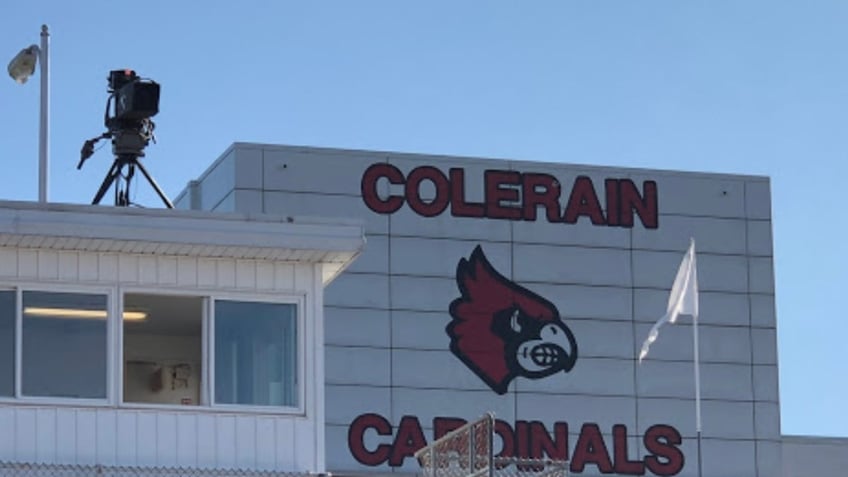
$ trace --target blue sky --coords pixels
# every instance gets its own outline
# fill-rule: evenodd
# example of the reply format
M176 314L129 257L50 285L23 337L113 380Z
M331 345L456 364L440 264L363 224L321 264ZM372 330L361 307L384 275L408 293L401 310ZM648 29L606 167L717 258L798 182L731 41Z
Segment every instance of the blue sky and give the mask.
M4 65L21 47L37 42L40 24L49 23L52 35L51 201L89 203L111 162L108 145L77 171L81 142L102 132L108 70L129 67L162 83L162 112L156 117L158 144L148 147L145 165L172 198L233 141L246 141L481 156L607 165L769 175L772 179L783 433L848 436L846 365L841 357L848 325L840 300L846 283L845 223L841 220L848 163L848 3L842 0L770 1L606 1L467 2L335 1L76 2L31 0L0 5L0 59ZM5 180L0 199L33 200L37 198L38 76L23 86L0 80L0 174ZM133 198L143 204L159 206L146 184L140 181Z

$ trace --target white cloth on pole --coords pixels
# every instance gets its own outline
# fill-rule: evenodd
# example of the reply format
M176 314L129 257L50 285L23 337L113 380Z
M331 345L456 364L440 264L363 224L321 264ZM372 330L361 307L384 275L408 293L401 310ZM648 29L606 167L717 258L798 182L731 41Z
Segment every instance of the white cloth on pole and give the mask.
M654 324L642 346L639 356L639 362L647 356L650 346L657 339L660 327L667 322L674 324L680 315L691 315L695 321L698 317L698 292L697 273L694 238L692 239L689 248L680 265L670 293L666 313Z

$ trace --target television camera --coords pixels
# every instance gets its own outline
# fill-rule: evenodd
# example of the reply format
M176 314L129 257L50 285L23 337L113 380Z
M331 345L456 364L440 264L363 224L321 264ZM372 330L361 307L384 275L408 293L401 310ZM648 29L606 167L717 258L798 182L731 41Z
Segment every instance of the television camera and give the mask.
M139 159L145 156L144 149L151 141L155 143L154 129L156 125L151 118L159 112L160 85L152 80L140 78L132 69L110 70L108 78L108 91L110 95L107 100L104 121L107 131L101 135L84 142L77 169L81 169L86 160L93 155L95 143L103 139L111 139L114 161L91 203L98 204L111 186L115 184L115 206L130 206L129 189L136 170L139 169L168 209L174 206L142 164Z

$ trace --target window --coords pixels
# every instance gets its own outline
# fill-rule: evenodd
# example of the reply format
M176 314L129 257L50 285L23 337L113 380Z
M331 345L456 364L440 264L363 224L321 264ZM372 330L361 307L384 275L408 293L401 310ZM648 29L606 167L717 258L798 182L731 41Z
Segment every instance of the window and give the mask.
M22 315L22 392L23 396L87 398L106 398L107 380L107 294L62 293L38 291L24 291L22 295L23 308Z
M2 290L0 293L0 396L7 397L13 397L15 394L15 376L14 371L15 367L16 339L15 332L16 310L16 292L13 290Z
M287 304L219 300L215 302L214 324L215 376L215 391L214 398L216 403L261 406L297 406L297 322L296 305Z
M201 403L203 297L177 296L128 293L124 295L123 331L124 367L123 400L129 403L146 403L184 405L197 405Z
M10 287L0 290L0 400L14 399L33 402L83 400L98 404L137 406L226 407L278 412L297 410L303 406L302 374L304 370L302 342L302 316L299 301L277 302L262 297L249 300L237 293L225 296L197 295L84 287L74 291Z
M150 405L181 405L297 408L300 403L299 379L300 362L298 308L297 304L197 296L188 296L128 292L123 295L123 402Z

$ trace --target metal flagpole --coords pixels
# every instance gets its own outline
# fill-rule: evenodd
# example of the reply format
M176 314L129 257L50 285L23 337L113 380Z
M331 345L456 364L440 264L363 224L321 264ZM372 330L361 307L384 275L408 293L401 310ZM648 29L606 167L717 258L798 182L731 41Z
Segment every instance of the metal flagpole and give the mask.
M696 276L688 278L696 280L695 285L695 306L692 314L693 324L693 342L695 391L696 423L698 477L702 477L702 460L701 437L702 432L701 419L701 400L700 377L699 342L698 326L699 316L698 303L699 299L697 295L698 291L697 286L697 268L694 248L694 238L691 238L690 249L690 269Z
M698 325L698 318L696 314L693 318L694 361L695 394L696 416L697 450L698 460L698 476L702 477L702 463L701 440L701 404L700 381L700 375Z
M652 328L642 346L638 359L639 363L647 356L650 345L657 339L659 328L666 322L674 325L679 315L684 314L692 316L693 320L693 341L695 392L697 447L698 457L698 476L702 477L701 432L701 401L698 321L698 291L697 270L694 238L691 238L688 251L681 263L671 289L667 311Z

